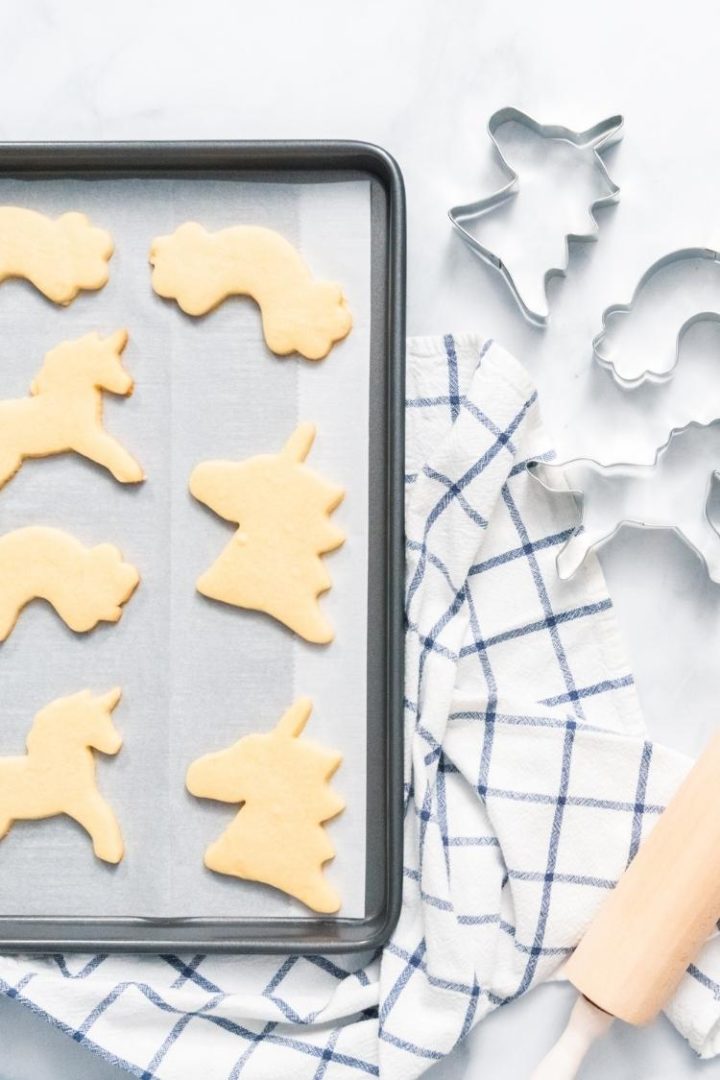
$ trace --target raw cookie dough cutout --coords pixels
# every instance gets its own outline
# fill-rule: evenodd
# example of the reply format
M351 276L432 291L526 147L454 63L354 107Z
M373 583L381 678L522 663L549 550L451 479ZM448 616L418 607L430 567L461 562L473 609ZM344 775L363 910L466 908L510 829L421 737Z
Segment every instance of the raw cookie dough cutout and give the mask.
M122 739L112 721L111 714L121 697L121 690L116 688L103 695L94 697L88 689L53 701L36 714L26 741L27 755L0 758L0 840L5 836L15 821L40 819L65 814L77 821L91 837L96 857L110 863L118 863L124 855L123 838L114 812L100 794L96 784L96 766L93 749L109 755L117 754L122 745Z
M344 489L325 480L304 464L315 437L315 426L309 423L300 424L278 455L259 455L240 462L212 461L199 464L192 472L189 485L192 495L220 516L239 525L238 530L214 564L197 581L197 590L209 598L271 615L309 642L326 644L334 639L333 627L318 605L318 596L329 589L332 583L320 556L339 547L346 540L343 532L329 521L329 516L344 498Z
M0 209L0 281L10 278L25 278L52 301L63 306L72 302L81 290L99 290L108 280L108 262L114 251L112 238L108 232L92 225L84 214L75 212L66 213L54 220L33 210L4 205Z
M37 597L49 602L68 627L77 632L85 632L94 628L100 621L117 622L122 614L122 606L130 597L140 581L136 567L124 562L119 549L106 543L89 549L68 533L51 527L31 526L0 536L0 642L5 640L12 631L23 608Z
M232 295L251 295L261 308L264 334L268 347L279 356L297 352L311 361L324 358L335 343L348 335L352 325L352 318L341 287L337 283L313 280L310 271L295 248L275 230L254 226L234 226L212 234L196 223L190 222L180 226L172 235L155 238L151 248L152 284L155 292L162 297L176 300L183 311L194 316L206 314Z
M204 863L210 870L274 886L301 901L316 912L329 914L339 911L341 899L323 875L323 864L334 857L334 849L322 824L343 811L345 803L328 785L342 758L339 753L299 738L313 709L309 698L299 698L269 733L247 735L225 750L203 756L191 764L187 773L187 789L195 796L243 805L228 829L206 849Z
M145 479L141 465L102 427L103 411L102 391L129 397L134 387L133 379L122 366L121 355L128 341L127 330L119 330L105 339L93 332L79 339L58 345L46 354L41 370L32 384L29 398L0 401L0 488L16 473L25 458L47 456L73 451L105 467L121 483L135 483Z

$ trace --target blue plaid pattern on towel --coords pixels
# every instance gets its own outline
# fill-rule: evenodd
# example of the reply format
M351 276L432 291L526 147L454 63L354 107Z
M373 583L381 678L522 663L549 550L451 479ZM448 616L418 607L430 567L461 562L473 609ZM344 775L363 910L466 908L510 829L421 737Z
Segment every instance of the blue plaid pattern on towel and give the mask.
M407 636L404 903L398 927L382 955L373 957L59 956L0 958L0 990L44 1016L77 1041L146 1080L253 1078L332 1080L370 1075L395 1080L415 1077L447 1054L488 1011L508 1004L542 980L555 975L688 767L686 759L648 741L601 571L594 557L569 583L558 580L554 558L576 519L572 499L549 495L526 474L526 460L550 456L534 391L523 368L497 346L467 335L409 342L407 418ZM709 1057L720 1050L720 946L715 938L687 974L668 1012L698 1052Z

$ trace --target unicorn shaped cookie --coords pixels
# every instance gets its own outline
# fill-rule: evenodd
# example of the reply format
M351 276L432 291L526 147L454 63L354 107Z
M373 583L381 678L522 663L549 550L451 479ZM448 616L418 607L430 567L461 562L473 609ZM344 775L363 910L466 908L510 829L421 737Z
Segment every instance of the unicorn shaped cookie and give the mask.
M34 599L41 598L49 602L68 627L77 632L90 631L101 621L118 622L122 613L122 605L129 599L139 582L139 575L135 567L123 561L120 551L110 543L87 548L72 536L56 528L31 526L16 530L0 537L0 642L5 640L13 630L21 610Z
M102 288L108 280L108 262L113 252L113 240L108 232L92 225L84 214L76 212L65 213L55 220L33 210L12 206L1 206L0 211L0 281L10 278L25 278L50 300L61 305L67 305L83 290L96 290Z
M267 612L309 642L329 643L335 635L331 624L318 605L318 596L330 588L331 582L320 556L341 546L346 536L328 518L344 497L343 489L325 480L304 464L315 437L314 424L300 423L279 454L255 456L244 461L210 461L199 464L190 475L190 492L222 517L239 525L239 529L216 561L197 581L197 588L203 595L240 607Z
M202 757L191 764L187 774L187 790L198 797L243 804L229 828L205 851L205 866L217 872L271 885L293 896L317 912L330 914L339 911L341 899L323 875L323 864L334 857L334 850L322 823L344 810L344 802L327 784L341 762L341 754L299 739L312 711L312 701L301 697L291 706L271 732L247 735L225 750Z
M121 355L128 341L127 330L118 330L106 339L94 332L76 340L60 344L46 354L42 368L32 384L29 398L0 401L0 488L16 473L25 458L48 456L73 451L105 467L121 483L137 483L145 478L141 466L102 426L102 391L125 396L131 395L134 379L122 368Z
M352 318L340 286L332 282L315 281L296 249L277 232L263 227L241 225L210 233L197 223L189 222L179 227L172 235L155 238L150 253L153 289L161 297L175 299L183 311L194 316L206 314L232 295L251 295L261 308L265 341L276 355L286 355L296 351L310 361L324 358L336 342L346 337L352 327Z
M91 837L96 856L109 863L118 863L124 855L124 845L119 825L111 808L97 790L94 750L110 755L116 754L122 746L122 739L112 721L111 714L121 697L120 689L116 688L103 695L94 696L87 690L53 701L37 713L26 741L27 753L22 756L0 758L0 840L6 835L15 821L40 819L66 814L79 823Z

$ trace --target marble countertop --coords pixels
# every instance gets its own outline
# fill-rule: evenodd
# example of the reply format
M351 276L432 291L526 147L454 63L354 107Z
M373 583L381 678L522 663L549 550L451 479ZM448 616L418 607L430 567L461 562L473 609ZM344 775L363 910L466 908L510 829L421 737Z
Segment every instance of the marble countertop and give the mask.
M160 0L104 5L81 0L61 5L45 0L5 0L0 48L0 139L81 139L337 137L375 141L394 153L406 176L409 216L408 332L414 335L473 329L499 340L528 366L538 385L546 419L562 457L593 446L601 457L618 401L593 366L590 342L607 304L628 298L641 272L659 256L678 247L717 245L720 238L717 48L720 8L709 0L686 0L682 5L638 4L608 0L598 9L569 0L483 0L366 0L351 7L332 0L246 2L207 0L200 6ZM619 206L600 213L600 243L572 249L568 278L550 283L551 323L545 332L524 323L499 276L473 258L451 231L446 208L492 189L500 179L484 126L492 111L510 103L540 119L582 129L618 111L626 115L626 140L607 157L622 191ZM621 535L602 556L652 736L694 754L716 723L720 681L720 588L710 585L699 562L669 533ZM435 1080L487 1075L494 1079L524 1077L560 1028L569 1009L569 990L556 984L541 989L481 1025L452 1059L434 1068ZM1 1080L92 1080L123 1076L14 1004L3 999L0 1003ZM644 1032L616 1026L584 1066L584 1080L635 1080L720 1075L720 1063L699 1063L663 1019ZM720 353L720 327L694 330L685 347L708 354ZM639 419L656 445L664 440L650 401ZM698 395L717 394L720 416L720 366L716 383L698 385Z

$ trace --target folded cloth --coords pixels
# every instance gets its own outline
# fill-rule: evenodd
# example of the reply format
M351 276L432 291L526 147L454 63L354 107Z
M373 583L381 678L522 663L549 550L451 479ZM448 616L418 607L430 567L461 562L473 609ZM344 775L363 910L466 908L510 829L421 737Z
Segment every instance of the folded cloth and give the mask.
M345 1078L374 1074L392 1080L415 1077L452 1050L478 1020L556 973L688 768L688 760L648 741L599 564L592 556L569 583L557 579L554 557L577 519L571 499L549 495L526 474L527 459L550 457L533 387L517 362L497 346L469 335L409 342L407 419L407 637L404 897L400 922L379 957L29 956L0 958L0 990L30 1007L79 1041L140 1077L179 1080L234 1078ZM703 1057L720 1052L720 946L714 937L685 978L669 1009L670 1018Z

